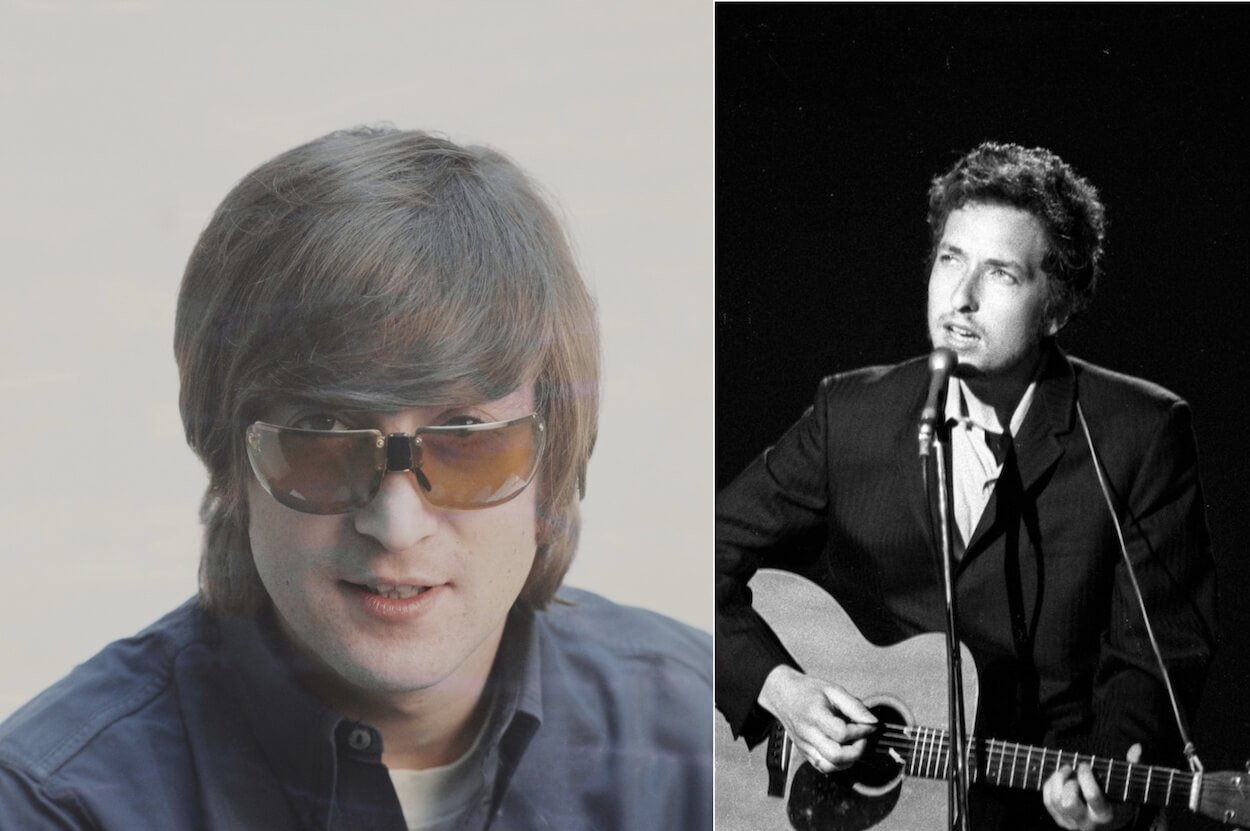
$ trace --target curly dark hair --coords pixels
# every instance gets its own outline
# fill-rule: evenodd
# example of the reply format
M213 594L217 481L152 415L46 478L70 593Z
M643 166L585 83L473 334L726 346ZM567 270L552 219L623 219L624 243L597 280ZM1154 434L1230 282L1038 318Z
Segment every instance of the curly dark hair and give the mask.
M928 219L932 237L931 259L941 238L949 213L971 203L1001 204L1026 210L1038 219L1047 233L1049 244L1043 267L1050 277L1047 313L1062 324L1087 309L1100 276L1106 228L1105 209L1095 188L1054 153L1043 148L1027 148L1014 144L984 142L960 159L949 171L931 180Z

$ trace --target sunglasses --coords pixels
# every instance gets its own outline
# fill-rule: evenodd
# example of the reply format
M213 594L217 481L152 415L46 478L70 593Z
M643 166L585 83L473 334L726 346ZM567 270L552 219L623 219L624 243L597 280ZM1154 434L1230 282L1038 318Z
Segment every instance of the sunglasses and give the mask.
M413 434L386 434L374 429L328 431L286 427L257 421L246 429L246 448L251 467L263 488L279 503L294 510L314 514L341 514L365 506L375 497L386 473L412 471L427 503L438 508L458 510L482 509L501 504L518 496L534 478L545 442L545 422L537 413L508 421L465 425L419 427Z

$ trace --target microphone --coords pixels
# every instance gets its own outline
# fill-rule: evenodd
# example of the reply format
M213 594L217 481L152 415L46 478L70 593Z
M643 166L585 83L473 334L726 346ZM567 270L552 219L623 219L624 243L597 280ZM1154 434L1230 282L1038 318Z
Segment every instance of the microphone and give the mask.
M939 417L939 411L943 409L948 381L957 364L957 357L950 348L940 347L932 352L929 359L930 381L927 398L921 415L918 438L920 459L926 459L930 454L934 435Z

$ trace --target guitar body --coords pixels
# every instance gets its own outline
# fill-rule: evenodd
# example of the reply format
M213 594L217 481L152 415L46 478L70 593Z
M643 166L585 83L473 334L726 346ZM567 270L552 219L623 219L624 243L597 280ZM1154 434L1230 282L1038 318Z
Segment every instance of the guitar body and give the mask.
M797 751L793 753L785 798L769 797L764 744L749 753L742 741L734 741L725 720L717 718L716 747L716 826L719 831L766 831L790 829L836 829L850 831L867 828L903 831L943 830L947 823L947 784L946 780L904 777L900 767L878 753L876 759L828 777L816 772ZM889 647L877 647L867 642L835 600L812 582L788 572L761 570L752 578L753 604L808 675L839 684L863 701L882 721L902 725L946 725L948 718L946 651L944 634L921 635ZM966 647L961 647L966 720L970 732L975 721L977 679L973 660Z
M951 757L945 728L948 718L945 636L928 633L884 649L868 643L834 599L807 579L785 572L761 569L751 581L755 606L808 675L839 684L863 701L881 722L860 761L849 770L829 775L820 774L795 751L791 757L784 798L769 797L765 745L748 754L743 742L734 741L725 720L717 718L715 807L717 831L858 831L870 828L903 831L946 830L949 806L946 766ZM1061 767L1089 766L1103 791L1114 801L1188 810L1226 824L1244 824L1250 816L1250 777L1240 771L1202 772L1182 770L980 737L974 742L967 759L978 783L1040 792L1046 779ZM976 674L970 652L961 646L966 720L970 729L975 722Z

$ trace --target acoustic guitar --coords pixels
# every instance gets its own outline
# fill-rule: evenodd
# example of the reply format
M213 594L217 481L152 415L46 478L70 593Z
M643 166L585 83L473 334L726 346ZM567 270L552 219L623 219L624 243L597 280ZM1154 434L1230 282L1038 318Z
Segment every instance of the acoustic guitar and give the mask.
M837 682L862 700L881 722L859 764L831 775L819 773L795 750L781 798L769 795L765 744L748 753L744 743L735 740L723 718L716 721L716 828L720 831L830 831L946 829L947 819L949 744L947 730L929 726L947 723L946 651L943 634L918 635L892 647L877 647L865 640L835 600L812 582L788 572L760 569L750 583L756 607L806 673ZM1146 805L1184 808L1225 823L1250 822L1250 776L1240 772L1196 773L990 739L972 738L967 767L974 781L1039 792L1046 779L1062 765L1089 764L1109 799ZM966 647L962 647L967 723L974 724L977 698L975 664Z

